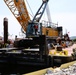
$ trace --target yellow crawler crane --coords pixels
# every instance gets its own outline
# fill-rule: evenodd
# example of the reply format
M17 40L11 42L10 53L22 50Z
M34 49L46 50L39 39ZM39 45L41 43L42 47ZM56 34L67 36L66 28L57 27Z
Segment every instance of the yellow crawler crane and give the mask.
M35 32L34 28L33 28L35 24L36 24L39 26L39 24L38 24L43 14L45 9L48 2L48 0L43 0L41 5L39 9L33 19L34 20L31 20L29 15L28 12L26 5L24 0L4 0L5 3L13 14L20 24L22 28L24 31L25 33L26 31L26 35L27 37L31 36L29 37L34 36L35 36L34 32ZM60 32L58 28L57 27L55 28L50 27L50 28L47 26L48 27L42 26L42 29L39 29L42 31L39 31L39 33L50 37L57 38L60 34ZM32 26L29 25L29 22L31 21ZM37 16L39 16L39 17L38 19ZM33 22L34 24L32 24ZM41 15L39 15L39 14L40 14ZM38 23L36 23L36 22L37 22ZM33 31L32 32L32 30L33 30ZM62 30L61 29L61 31L62 31Z

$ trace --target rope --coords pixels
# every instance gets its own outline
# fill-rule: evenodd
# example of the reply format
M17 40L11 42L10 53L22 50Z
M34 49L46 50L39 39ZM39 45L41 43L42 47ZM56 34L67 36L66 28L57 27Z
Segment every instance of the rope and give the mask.
M34 16L33 12L27 0L26 1L28 6L32 14L32 15L29 13L32 17Z

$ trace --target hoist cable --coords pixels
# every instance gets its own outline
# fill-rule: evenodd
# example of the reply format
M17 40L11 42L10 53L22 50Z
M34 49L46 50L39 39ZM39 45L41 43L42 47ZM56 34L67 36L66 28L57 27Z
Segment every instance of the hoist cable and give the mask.
M27 0L26 1L28 6L32 14L33 15L29 14L33 17L34 16L33 12Z

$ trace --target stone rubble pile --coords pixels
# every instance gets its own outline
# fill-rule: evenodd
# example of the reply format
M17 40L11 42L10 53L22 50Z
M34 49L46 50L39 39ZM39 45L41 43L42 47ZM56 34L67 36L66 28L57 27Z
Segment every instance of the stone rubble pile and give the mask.
M76 63L74 64L73 65L68 67L69 68L63 69L60 70L59 68L57 68L53 71L48 69L46 72L47 73L43 75L76 75Z

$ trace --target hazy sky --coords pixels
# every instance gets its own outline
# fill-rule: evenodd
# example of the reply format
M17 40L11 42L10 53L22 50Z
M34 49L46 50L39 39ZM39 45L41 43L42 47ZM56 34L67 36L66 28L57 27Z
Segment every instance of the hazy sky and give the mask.
M76 31L75 33L76 27L75 29L76 25L76 0L49 0L49 6L51 17L52 22L57 23L58 21L59 26L63 26L63 33L67 32L65 31L68 30L66 31L71 33L68 34L71 36L76 36ZM0 0L0 34L2 37L3 33L3 18L6 17L8 18L9 24L8 22L9 26L9 29L8 27L9 31L10 36L14 37L16 35L21 36L19 34L21 31L21 26L20 25L13 15L8 8L4 2L4 0ZM34 14L35 14L37 10L41 4L42 0L26 0L28 1L31 8ZM43 18L45 19L45 12Z

